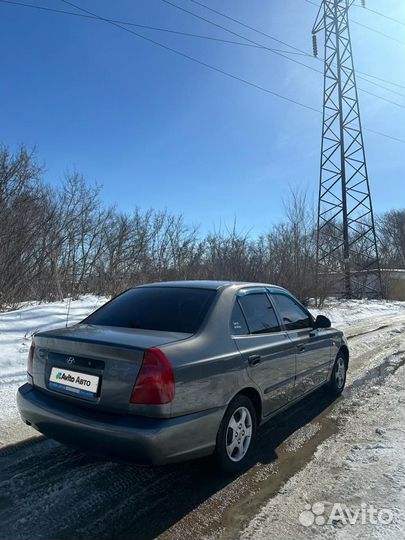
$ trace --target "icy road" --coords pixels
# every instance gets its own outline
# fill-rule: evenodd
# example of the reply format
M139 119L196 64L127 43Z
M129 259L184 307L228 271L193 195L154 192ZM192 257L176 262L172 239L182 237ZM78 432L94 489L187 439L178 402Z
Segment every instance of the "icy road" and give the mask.
M56 538L99 539L192 539L270 538L280 540L308 538L337 539L373 538L388 539L405 538L405 470L403 450L405 443L405 303L351 302L329 304L322 312L332 319L333 325L343 329L349 338L351 360L347 388L343 397L331 403L323 391L319 391L267 424L260 430L256 448L256 465L240 477L233 479L220 477L208 459L180 465L150 469L127 464L99 461L52 441L47 441L20 422L14 402L16 389L25 380L25 364L31 333L41 328L65 324L66 303L24 306L16 311L0 315L0 539L51 539ZM354 520L356 510L371 507L388 510L392 519L385 523ZM104 300L93 297L86 297L71 304L71 323L79 320ZM350 509L353 522L327 520L335 503Z

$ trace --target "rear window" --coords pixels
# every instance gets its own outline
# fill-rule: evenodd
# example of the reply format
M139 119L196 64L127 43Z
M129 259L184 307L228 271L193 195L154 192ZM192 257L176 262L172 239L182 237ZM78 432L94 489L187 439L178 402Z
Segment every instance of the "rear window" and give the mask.
M190 333L195 333L199 328L216 294L216 290L176 287L142 287L129 290L120 295L102 307L82 322L89 324L140 329Z

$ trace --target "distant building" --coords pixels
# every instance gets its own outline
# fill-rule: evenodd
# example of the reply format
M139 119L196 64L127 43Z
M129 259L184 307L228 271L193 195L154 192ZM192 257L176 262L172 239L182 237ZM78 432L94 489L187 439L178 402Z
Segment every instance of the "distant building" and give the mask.
M392 300L405 300L405 269L381 269L383 283L385 288L386 298Z
M405 301L405 269L381 269L381 273L383 289L383 298L390 300L394 300ZM352 281L352 290L353 298L360 298L367 297L367 285L374 283L376 273L372 270L366 271L351 271ZM320 276L326 291L331 291L333 297L335 295L338 297L342 297L341 284L344 278L344 274L337 272L331 272L327 274L321 272Z

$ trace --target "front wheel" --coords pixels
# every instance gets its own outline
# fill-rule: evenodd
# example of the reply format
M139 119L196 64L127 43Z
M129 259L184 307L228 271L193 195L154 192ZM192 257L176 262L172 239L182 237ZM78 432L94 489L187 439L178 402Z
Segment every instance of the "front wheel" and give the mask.
M257 425L256 413L253 405L249 398L243 395L239 395L231 402L224 416L218 433L215 454L218 463L223 470L229 473L235 473L240 471L245 467L249 460L253 448L256 435Z
M329 388L332 394L338 396L341 394L345 386L346 380L347 369L346 365L346 361L342 353L339 353L335 361L329 385Z

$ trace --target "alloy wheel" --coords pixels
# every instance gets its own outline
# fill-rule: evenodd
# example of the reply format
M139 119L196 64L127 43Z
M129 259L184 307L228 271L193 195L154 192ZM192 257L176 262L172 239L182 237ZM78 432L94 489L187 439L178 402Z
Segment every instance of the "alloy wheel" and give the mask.
M242 460L249 448L252 436L252 419L251 414L248 408L241 406L234 411L229 421L226 434L226 449L229 459L235 462Z
M346 370L344 359L341 357L339 357L336 362L335 377L336 385L338 389L342 388L345 382Z

